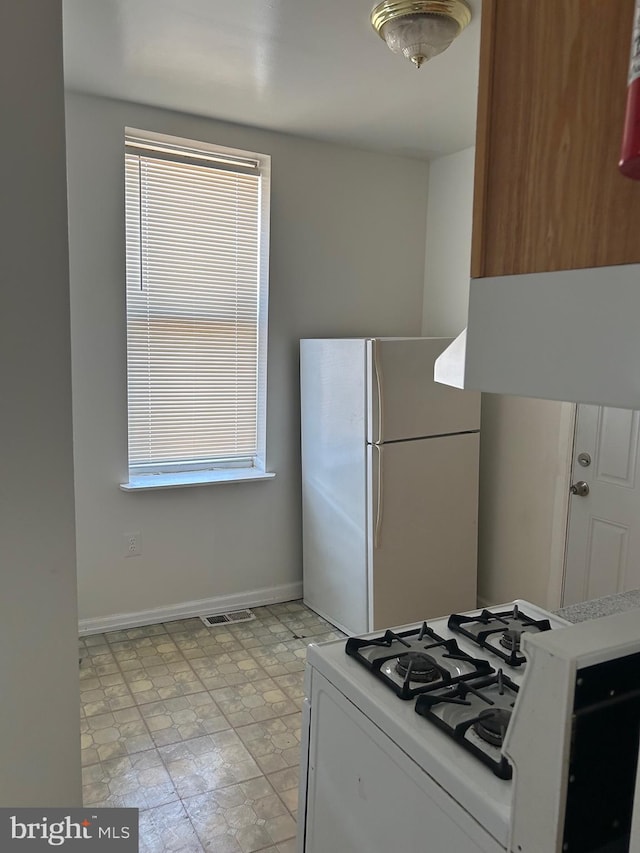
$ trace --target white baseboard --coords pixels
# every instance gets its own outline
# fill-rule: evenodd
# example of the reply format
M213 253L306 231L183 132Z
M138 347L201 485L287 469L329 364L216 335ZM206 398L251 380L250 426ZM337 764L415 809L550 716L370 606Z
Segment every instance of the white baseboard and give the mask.
M189 601L164 607L129 613L124 613L79 620L79 632L81 636L131 628L204 615L210 615L247 608L294 600L302 598L302 581L254 590L249 592L226 595L193 601Z

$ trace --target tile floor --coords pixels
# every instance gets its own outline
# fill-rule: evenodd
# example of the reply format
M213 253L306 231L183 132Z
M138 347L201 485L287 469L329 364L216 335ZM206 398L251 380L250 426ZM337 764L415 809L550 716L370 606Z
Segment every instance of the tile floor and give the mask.
M84 637L80 642L80 667L83 783L84 805L136 807L140 809L140 853L201 853L295 853L295 843L301 707L306 644L344 636L298 601L254 609L254 621L209 628L197 618Z

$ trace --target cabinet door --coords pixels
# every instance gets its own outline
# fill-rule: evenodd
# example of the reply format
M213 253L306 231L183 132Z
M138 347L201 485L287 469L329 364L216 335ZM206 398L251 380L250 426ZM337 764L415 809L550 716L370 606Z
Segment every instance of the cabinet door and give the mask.
M617 169L623 124L634 0L483 0L472 261L472 277L480 277L592 267L639 262L640 183L622 177Z

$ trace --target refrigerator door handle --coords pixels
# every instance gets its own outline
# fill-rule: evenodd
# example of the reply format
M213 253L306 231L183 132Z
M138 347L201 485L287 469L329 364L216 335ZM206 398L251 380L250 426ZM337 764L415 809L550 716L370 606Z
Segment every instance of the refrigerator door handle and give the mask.
M382 444L384 440L383 431L384 426L383 415L384 408L383 401L383 392L382 371L378 351L377 342L375 338L372 341L372 349L374 373L377 393L377 426L378 428L377 443Z
M383 517L383 448L381 444L376 444L372 446L376 449L378 458L376 492L376 514L374 530L374 548L378 549L381 545L381 533Z

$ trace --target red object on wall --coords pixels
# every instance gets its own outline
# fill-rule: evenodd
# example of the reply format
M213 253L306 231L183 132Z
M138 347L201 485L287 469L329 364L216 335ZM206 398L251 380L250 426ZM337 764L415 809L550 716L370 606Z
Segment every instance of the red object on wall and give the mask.
M623 175L636 180L640 180L640 0L636 0L634 14L628 84L628 92L622 146L619 164L619 168Z

